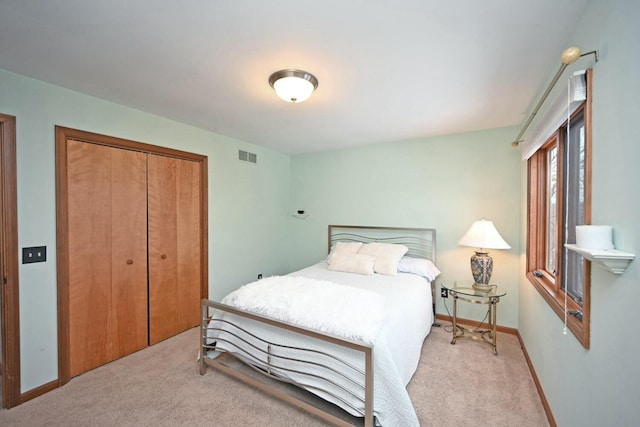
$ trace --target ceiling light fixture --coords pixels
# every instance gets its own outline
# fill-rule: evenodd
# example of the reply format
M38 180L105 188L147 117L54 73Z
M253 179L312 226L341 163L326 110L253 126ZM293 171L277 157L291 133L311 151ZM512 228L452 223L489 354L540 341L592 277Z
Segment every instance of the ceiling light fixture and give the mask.
M318 86L318 81L316 77L305 71L294 69L285 69L273 73L269 78L269 83L273 88L278 96L286 102L295 103L303 102L310 97L313 92Z

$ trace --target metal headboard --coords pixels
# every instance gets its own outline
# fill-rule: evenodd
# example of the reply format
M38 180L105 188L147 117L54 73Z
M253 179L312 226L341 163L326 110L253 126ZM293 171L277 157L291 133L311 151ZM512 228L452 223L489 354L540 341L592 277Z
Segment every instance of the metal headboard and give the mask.
M410 248L406 255L408 256L430 259L434 264L436 260L436 230L432 228L410 228L396 227L362 226L328 225L328 250L338 242L360 242L364 243L377 242L402 244Z

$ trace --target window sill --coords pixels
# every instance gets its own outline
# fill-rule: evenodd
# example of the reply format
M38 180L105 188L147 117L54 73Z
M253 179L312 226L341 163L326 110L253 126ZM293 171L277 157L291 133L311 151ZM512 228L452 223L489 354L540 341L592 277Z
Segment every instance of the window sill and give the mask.
M532 272L528 272L526 276L529 281L538 291L543 298L549 305L563 323L565 318L564 305L564 293L558 293L547 284L544 279L534 276ZM568 328L585 349L589 349L589 319L587 315L588 311L582 308L570 298L567 301L567 310L581 310L584 314L582 322L573 316L567 316L567 326Z

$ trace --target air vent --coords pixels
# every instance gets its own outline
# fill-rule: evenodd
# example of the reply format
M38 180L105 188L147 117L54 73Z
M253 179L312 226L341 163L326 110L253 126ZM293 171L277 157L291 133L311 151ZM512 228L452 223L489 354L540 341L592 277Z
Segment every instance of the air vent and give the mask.
M241 150L239 150L239 152L238 157L240 161L243 161L252 163L257 164L257 155L254 153L249 152Z

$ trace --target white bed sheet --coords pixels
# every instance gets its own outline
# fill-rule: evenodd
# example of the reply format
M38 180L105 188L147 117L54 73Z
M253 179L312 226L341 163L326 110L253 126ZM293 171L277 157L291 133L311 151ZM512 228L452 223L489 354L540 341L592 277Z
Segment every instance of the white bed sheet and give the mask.
M432 303L430 284L424 278L411 274L401 273L396 276L388 276L376 274L367 276L328 270L326 263L319 263L290 274L290 276L302 276L370 290L385 295L386 305L384 322L374 345L374 413L379 424L386 426L419 426L416 414L407 392L406 387L417 367L424 338L428 335L433 322ZM242 320L243 325L265 339L285 345L318 347L308 338L281 331L275 331L265 326ZM359 415L352 408L320 390L309 389L314 393L339 406L354 415ZM311 381L306 377L297 377L287 372L288 378L317 387L326 387L327 383ZM353 351L346 350L338 355L362 367L363 363L360 357L355 357ZM339 390L332 390L361 411L365 408L360 402ZM222 342L218 342L218 348L233 352L235 348ZM339 379L333 379L343 386L352 389L352 385ZM326 372L318 371L319 375L326 376ZM228 297L221 302L228 305ZM208 332L209 336L216 337L215 333ZM240 321L234 315L234 322Z

